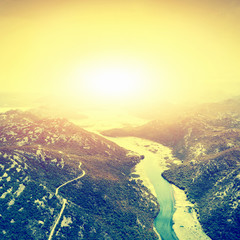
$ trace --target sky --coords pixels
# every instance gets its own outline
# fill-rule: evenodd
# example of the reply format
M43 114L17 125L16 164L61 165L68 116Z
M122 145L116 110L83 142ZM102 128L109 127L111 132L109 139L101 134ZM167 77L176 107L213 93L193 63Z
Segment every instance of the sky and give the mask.
M8 93L18 92L22 93L42 96L55 95L103 104L116 102L146 104L157 104L161 102L198 102L213 101L233 96L239 95L240 77L240 2L236 0L171 0L167 1L153 0L143 1L128 0L119 1L47 0L40 1L32 0L0 0L0 76L1 92Z

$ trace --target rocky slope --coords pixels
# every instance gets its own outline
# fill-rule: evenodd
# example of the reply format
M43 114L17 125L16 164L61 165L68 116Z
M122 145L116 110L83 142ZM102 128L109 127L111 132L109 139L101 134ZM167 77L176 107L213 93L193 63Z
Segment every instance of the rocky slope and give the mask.
M63 205L64 199L67 199L67 203L52 239L157 239L153 229L153 221L158 211L158 206L155 197L142 185L129 177L131 170L140 160L137 156L129 156L126 151L115 144L95 134L86 131L63 119L41 119L27 112L11 111L0 114L0 235L0 239L47 239ZM84 169L85 175L80 179L72 182L59 189L59 193L55 194L56 187L81 175ZM78 167L81 161L81 168Z
M191 114L183 114L178 120L170 121L157 120L136 128L115 129L103 132L107 136L135 136L150 139L171 147L175 155L182 160L182 164L176 164L170 163L169 169L162 174L170 182L185 190L189 199L196 204L195 206L199 213L200 220L207 234L213 239L240 239L240 173L240 103L238 98L220 103L210 104L201 106Z

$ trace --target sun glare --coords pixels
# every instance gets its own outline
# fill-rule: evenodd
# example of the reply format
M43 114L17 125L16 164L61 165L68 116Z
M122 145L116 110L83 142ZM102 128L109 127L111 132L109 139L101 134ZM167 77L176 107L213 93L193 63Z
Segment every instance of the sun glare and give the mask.
M86 77L87 83L89 90L94 92L95 94L104 96L115 97L119 97L123 98L128 95L134 93L137 88L139 88L140 81L140 77L138 73L138 71L124 67L120 66L115 66L107 67L108 66L101 68L93 70L93 71L88 73Z
M127 101L135 99L138 97L140 97L146 86L146 79L149 74L145 68L140 64L133 64L125 63L117 61L111 63L109 61L97 63L93 61L83 67L78 68L78 70L73 74L72 78L72 82L68 84L70 84L71 92L78 94L80 94L80 90L87 96L98 101L108 102L115 101Z

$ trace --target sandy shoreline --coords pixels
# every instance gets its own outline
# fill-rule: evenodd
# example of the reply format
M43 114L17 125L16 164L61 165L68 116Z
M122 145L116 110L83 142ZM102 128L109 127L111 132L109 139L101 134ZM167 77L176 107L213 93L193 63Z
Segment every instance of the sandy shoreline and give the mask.
M175 209L176 209L173 216L173 229L179 239L179 240L183 239L192 240L211 240L203 231L201 226L197 218L197 215L194 209L194 205L187 200L185 193L174 185L171 186L173 186L175 202ZM153 185L148 178L141 164L140 163L136 169L136 174L140 175L139 179L142 180L144 185L150 190L152 194L156 197L156 193ZM155 227L154 226L154 230L159 237L160 240L161 238L157 231Z
M194 209L194 205L188 201L186 195L183 190L179 189L179 188L172 184L175 201L175 211L173 215L173 229L179 239L190 240L211 240L204 232L197 218L197 215ZM143 181L143 183L151 192L155 197L157 197L155 189L153 185L149 179L145 171L144 166L143 159L135 168L135 173L139 175L139 179ZM180 163L180 161L172 156L170 149L164 146L158 147L159 151L155 154L159 154L159 159L158 163L162 167L163 171L168 168L166 160L176 161ZM155 232L157 233L155 226L154 228ZM161 238L158 233L159 239Z
M194 204L188 201L186 196L184 192L175 186L173 184L175 203L175 208L176 210L173 216L173 228L176 234L179 239L196 240L210 240L210 238L204 233L202 228L197 218L197 215L194 209Z
M144 186L146 186L151 192L156 198L157 196L155 189L153 185L147 176L146 172L145 172L143 164L141 164L141 161L135 168L135 172L133 172L140 176L139 177L138 179L142 180Z
M153 185L150 181L146 174L143 166L140 163L136 166L134 174L135 173L138 174L140 177L138 179L142 180L144 186L146 186L151 192L155 197L157 197L155 189ZM160 240L161 240L161 237L157 231L157 230L154 225L153 227L153 231L154 230L159 239Z

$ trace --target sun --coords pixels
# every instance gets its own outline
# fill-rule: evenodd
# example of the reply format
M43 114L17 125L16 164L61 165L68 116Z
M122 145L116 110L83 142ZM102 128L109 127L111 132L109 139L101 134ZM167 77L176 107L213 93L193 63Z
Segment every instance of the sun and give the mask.
M116 66L113 65L109 66L104 66L94 69L87 74L86 79L86 83L88 88L90 92L92 92L97 95L101 95L103 97L119 98L123 98L135 93L135 92L139 87L141 77L137 69L132 69L126 66Z
M112 102L116 101L121 102L128 102L137 98L141 96L141 94L146 88L146 79L148 74L146 72L146 66L145 68L137 62L120 60L118 61L115 60L109 61L90 61L83 66L76 68L77 70L73 73L69 79L68 83L68 87L71 93L79 96L81 94L85 96L89 99L93 101L104 102Z

